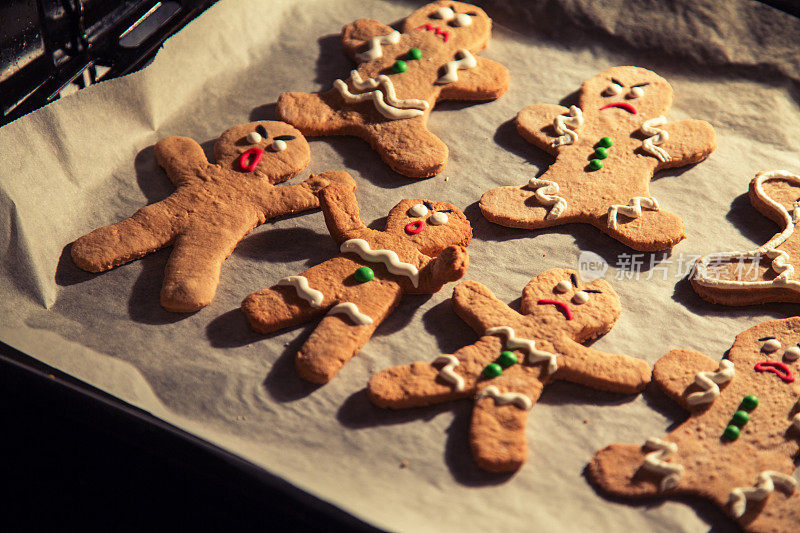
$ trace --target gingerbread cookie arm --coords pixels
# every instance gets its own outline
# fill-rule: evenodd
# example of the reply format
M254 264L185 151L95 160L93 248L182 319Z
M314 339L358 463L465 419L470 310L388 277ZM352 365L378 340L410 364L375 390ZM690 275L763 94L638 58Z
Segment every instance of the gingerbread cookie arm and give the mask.
M509 73L507 68L500 63L480 57L474 57L476 67L465 70L456 70L457 80L444 85L437 100L490 100L497 99L505 93L509 84Z
M361 218L357 199L353 189L335 186L323 189L319 194L320 204L328 230L332 238L339 244L349 239L356 238L363 238L365 232L371 232Z
M668 138L659 143L656 143L657 147L662 149L669 155L668 160L659 162L658 169L678 167L696 163L705 159L717 148L716 133L712 126L707 122L700 120L685 120L677 122L668 122L658 127L667 133ZM654 138L658 139L658 133Z
M441 289L444 284L463 278L469 264L469 257L467 249L462 246L452 245L443 250L438 256L426 262L419 272L419 286L408 292L419 293L434 293Z
M158 164L164 169L168 177L176 187L196 181L206 180L205 173L210 165L201 146L194 140L186 137L175 136L165 138L156 143L154 150Z
M690 492L679 486L663 490L661 488L665 474L647 471L643 466L646 456L655 452L640 445L614 443L597 452L587 466L587 471L589 479L604 492L611 495L633 498L645 498L667 493L674 494ZM676 472L681 468L677 462L667 461L663 458L654 457L668 465L672 465Z
M457 315L481 336L490 328L502 326L514 327L520 320L520 315L496 298L492 292L486 286L474 281L466 281L457 285L454 289L452 302Z
M309 176L311 177L297 185L273 187L264 190L261 196L261 204L266 220L272 219L305 211L319 207L319 194L322 189L329 186L340 187L345 190L355 190L356 184L348 173L341 171L331 171Z
M470 429L470 444L473 455L479 467L488 471L502 473L517 471L524 463L528 455L528 446L525 430L529 412L542 393L543 385L539 380L523 370L519 365L506 371L500 377L479 383L472 415Z
M669 397L687 410L708 407L719 394L721 385L724 386L733 376L732 363L719 363L701 353L690 350L677 349L672 350L662 357L655 363L653 371L653 380L665 393ZM726 372L729 377L725 380L725 366L732 369ZM720 373L718 378L714 375L718 369Z
M353 127L352 123L345 118L337 109L341 104L341 96L334 88L323 93L286 92L279 96L276 108L276 112L279 119L291 124L299 130L306 136L317 136L345 134L347 129Z
M582 345L569 340L565 349L558 351L565 356L560 358L556 378L565 380L580 384L599 390L628 394L632 394L642 391L651 380L651 371L646 362L626 355L606 353Z
M374 19L358 19L342 27L341 39L346 52L357 64L366 61L382 56L381 44L399 41L400 34L390 27Z
M557 155L561 146L566 144L558 144L558 140L569 131L573 132L579 128L579 122L582 122L582 114L578 120L576 113L572 113L575 117L571 116L571 109L560 105L546 104L535 104L521 110L515 119L515 123L518 131L522 137L539 148L553 155ZM557 133L554 123L560 117L564 117L563 133Z
M394 308L402 297L402 290L396 283L388 281L376 281L353 288L343 295L346 301L342 300L331 308L297 354L295 361L296 370L301 378L312 383L324 384L331 380L338 372L367 342L375 330Z

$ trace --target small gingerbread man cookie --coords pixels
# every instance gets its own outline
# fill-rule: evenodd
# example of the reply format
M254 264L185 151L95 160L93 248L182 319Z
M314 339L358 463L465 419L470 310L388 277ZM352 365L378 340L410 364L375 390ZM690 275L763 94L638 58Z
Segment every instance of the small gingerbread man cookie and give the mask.
M312 94L295 92L281 94L277 104L278 117L296 126L307 136L352 135L366 140L393 170L408 177L428 178L442 171L448 159L448 147L426 127L429 114L436 102L447 100L489 100L499 98L508 88L509 77L507 69L498 63L474 55L487 47L491 34L491 19L480 8L460 2L439 1L421 7L403 21L401 33L375 20L359 18L342 29L342 41L347 52L359 65L346 79L335 80L333 88L324 93Z
M286 277L273 286L251 294L243 301L242 308L252 328L259 333L268 333L322 316L322 320L297 354L296 367L301 378L314 383L327 383L363 347L375 330L394 308L405 293L435 293L446 283L460 279L468 267L467 246L472 236L471 226L461 211L451 204L417 199L404 199L389 212L385 231L370 230L360 218L358 204L353 190L333 186L321 191L320 202L330 234L340 247L341 254L296 276Z
M142 208L124 221L97 229L77 239L71 247L72 258L78 267L91 272L101 272L136 259L167 246L173 246L165 271L160 304L170 312L194 312L210 304L218 286L222 264L242 239L257 226L275 218L316 208L319 204L317 194L320 189L334 182L351 189L356 188L352 178L345 173L328 173L323 177L314 175L299 185L280 187L273 186L289 179L308 165L311 155L306 140L295 128L282 122L264 121L234 126L221 135L214 147L216 164L208 162L201 146L187 137L168 137L155 144L156 159L176 188L168 198Z
M376 406L395 409L421 406L464 398L475 398L470 432L470 443L477 465L491 472L511 472L522 466L529 454L524 428L530 411L546 385L556 380L567 380L597 389L629 394L641 391L650 380L650 368L645 362L625 355L604 353L580 344L610 331L621 312L619 298L608 283L602 280L582 284L573 270L551 269L532 279L524 289L520 314L495 298L489 289L473 280L461 283L454 289L453 302L456 313L481 336L478 341L459 350L454 355L442 355L430 362L418 362L385 370L374 375L368 385L368 395Z
M795 278L796 268L800 268L800 238L795 237L795 226L800 218L800 176L783 170L759 172L750 184L749 196L751 203L759 212L782 226L782 231L773 236L767 243L753 250L715 253L701 257L695 264L694 274L690 279L693 288L701 297L713 303L736 306L772 302L800 302L800 282Z
M800 445L800 388L798 359L800 355L800 316L763 322L739 334L724 360L719 362L692 350L673 350L660 359L654 367L653 378L669 397L690 412L689 418L665 437L647 439L643 445L613 444L597 453L588 468L590 478L607 493L630 498L689 495L705 497L723 509L748 532L794 532L800 523L800 496L795 489L798 481L792 476Z
M672 247L684 238L684 227L681 218L662 209L649 190L649 183L655 171L696 163L706 158L716 147L715 132L709 123L697 119L669 123L665 117L672 105L673 91L667 81L653 72L639 67L623 66L609 69L584 82L580 90L578 106L534 105L523 109L516 118L517 129L525 139L556 157L555 161L541 177L532 179L522 187L501 187L485 192L479 206L487 219L502 226L532 229L577 222L592 224L614 238L636 250L653 251Z

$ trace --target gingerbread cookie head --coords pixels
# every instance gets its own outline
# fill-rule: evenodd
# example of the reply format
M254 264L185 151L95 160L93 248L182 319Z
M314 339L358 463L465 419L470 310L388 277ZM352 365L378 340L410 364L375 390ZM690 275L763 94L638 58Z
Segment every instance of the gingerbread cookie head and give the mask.
M800 323L800 319L786 321L769 321L753 327L738 336L728 355L728 359L735 365L738 378L756 380L769 390L770 397L775 401L780 397L790 396L796 399L800 393Z
M280 183L289 179L306 167L310 161L310 149L304 136L294 127L284 122L274 121L260 121L235 126L225 131L215 143L214 151L217 164L241 173L265 179L274 184Z
M464 3L441 0L426 5L415 11L404 21L402 31L407 34L416 31L428 31L440 38L445 46L454 50L464 48L477 52L486 47L491 37L491 20L485 12L475 6Z
M602 119L626 122L638 122L668 114L673 100L673 90L669 83L662 77L647 69L631 66L620 66L608 69L583 83L579 95L579 106L587 118L593 115L598 116Z
M608 332L621 314L621 303L617 294L605 280L596 280L586 284L581 280L576 271L568 269L550 269L533 278L523 290L521 309L523 314L537 316L547 327L563 329L579 342Z
M432 257L437 255L448 246L455 245L467 246L471 240L472 232L471 225L462 211L452 204L444 202L433 202L422 199L403 199L390 212L387 218L386 232L403 237L411 241L424 254Z

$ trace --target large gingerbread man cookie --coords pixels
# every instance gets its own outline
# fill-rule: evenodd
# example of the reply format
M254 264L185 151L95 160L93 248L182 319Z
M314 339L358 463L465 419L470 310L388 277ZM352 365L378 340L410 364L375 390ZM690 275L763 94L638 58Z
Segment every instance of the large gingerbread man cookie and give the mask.
M252 328L263 334L325 316L296 355L296 368L301 378L314 383L327 383L363 347L374 331L395 307L405 293L436 293L444 284L462 278L468 266L467 246L472 236L471 226L461 211L451 204L414 199L404 199L389 212L385 231L370 230L360 218L357 200L352 189L329 187L321 192L320 202L330 234L340 247L341 254L296 276L286 277L273 286L251 294L243 301L242 308Z
M487 192L481 197L480 208L487 219L502 226L532 229L577 222L592 224L614 238L636 250L653 251L672 247L684 238L684 225L679 217L662 209L649 190L649 183L655 171L696 163L706 158L716 147L715 131L707 122L696 120L668 122L665 116L672 106L673 90L667 81L653 72L639 67L624 66L611 68L584 82L580 90L578 105L568 108L558 105L539 104L524 108L516 118L517 129L526 140L555 156L556 160L540 178L531 178L526 185L500 187Z
M427 178L442 171L448 159L448 147L426 127L429 113L439 100L489 100L499 98L508 87L509 77L507 69L498 63L475 55L487 46L491 36L491 19L480 8L460 2L440 1L421 7L403 21L401 33L375 20L359 18L342 29L342 41L347 52L359 66L345 80L335 80L333 88L326 92L313 94L295 92L281 94L277 104L277 112L280 118L294 125L308 136L343 135L357 136L367 141L393 170L408 177Z
M796 532L800 523L800 495L794 492L798 481L792 476L799 450L800 426L800 384L798 380L800 349L800 316L763 322L739 334L725 359L719 362L691 350L672 350L655 364L653 380L673 399L691 413L687 420L663 438L650 438L642 445L614 444L597 453L587 469L591 479L605 491L616 496L636 498L663 496L693 495L711 499L747 531L770 532Z
M642 390L650 380L650 368L645 362L625 355L604 353L581 344L610 330L622 312L619 298L608 283L602 280L583 284L573 270L551 269L532 279L524 289L520 314L494 297L491 291L477 282L467 281L456 286L452 300L456 313L481 336L478 341L450 355L439 356L432 362L418 362L385 370L374 375L367 386L370 399L377 406L396 409L428 405L457 399L474 398L470 437L471 450L479 467L492 472L510 472L520 468L529 453L524 431L528 415L546 385L556 380L567 380L597 389L628 394Z
M173 247L165 269L160 305L172 312L194 312L212 302L218 285L222 264L240 240L257 226L269 220L319 207L318 191L333 182L354 189L356 185L347 173L327 173L324 177L312 176L299 185L277 187L273 185L287 180L306 167L310 159L309 145L297 129L282 122L264 121L234 126L223 133L214 146L216 163L208 162L201 146L187 137L168 137L155 144L156 159L177 189L166 199L142 208L122 222L100 228L75 240L70 252L76 265L89 272L101 272L136 259L167 246Z
M800 239L795 236L795 226L800 218L800 176L783 170L759 172L751 182L749 192L750 201L759 212L782 226L782 230L763 245L752 250L714 253L701 257L695 265L694 273L690 278L694 290L703 298L713 303L729 305L745 305L772 302L800 302L800 282L795 278L796 268L800 270Z

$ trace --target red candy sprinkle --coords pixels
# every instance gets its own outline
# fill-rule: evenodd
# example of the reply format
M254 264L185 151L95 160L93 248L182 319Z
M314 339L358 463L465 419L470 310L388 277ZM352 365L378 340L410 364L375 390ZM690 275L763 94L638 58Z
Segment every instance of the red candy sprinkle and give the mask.
M573 319L571 311L568 305L563 302L557 300L547 299L541 299L536 302L540 305L545 304L550 304L555 306L563 312L565 316L568 321Z
M415 30L424 29L427 31L433 31L435 35L443 37L444 42L447 42L449 38L449 31L440 29L441 28L436 27L429 23L416 27Z
M417 234L421 233L425 226L425 222L421 220L417 220L407 224L405 227L405 231L409 234Z
M239 166L241 170L248 172L254 171L261 159L263 155L263 150L259 148L254 147L246 151L240 156L239 161ZM248 162L252 155L252 161Z

